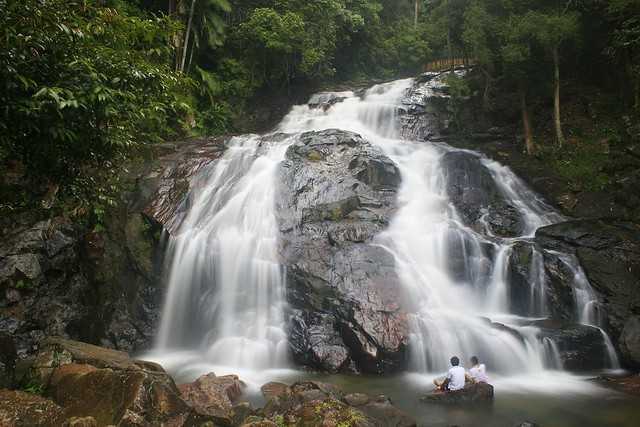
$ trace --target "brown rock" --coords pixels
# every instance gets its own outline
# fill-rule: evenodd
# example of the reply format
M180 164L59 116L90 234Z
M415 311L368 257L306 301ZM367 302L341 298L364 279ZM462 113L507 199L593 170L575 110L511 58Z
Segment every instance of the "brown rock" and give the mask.
M37 395L20 391L0 390L0 426L5 427L16 427L57 426L62 425L64 419L62 408L52 401Z
M228 424L232 423L235 415L233 407L233 403L241 396L242 392L243 384L236 375L232 375L217 377L212 373L202 376L192 383L179 385L179 388L182 398L192 406L199 414L216 417L227 422Z
M160 366L154 363L130 359L126 353L120 352L82 343L56 338L46 340L46 345L38 355L32 371L32 377L41 381L47 395L53 398L56 403L63 407L65 418L78 418L93 417L98 425L139 426L153 426L157 425L180 426L194 422L219 421L212 417L205 417L195 411L181 398L180 393L173 380Z
M289 392L289 386L283 383L275 382L270 382L261 386L261 391L264 397L268 400L274 397L278 396L283 395Z

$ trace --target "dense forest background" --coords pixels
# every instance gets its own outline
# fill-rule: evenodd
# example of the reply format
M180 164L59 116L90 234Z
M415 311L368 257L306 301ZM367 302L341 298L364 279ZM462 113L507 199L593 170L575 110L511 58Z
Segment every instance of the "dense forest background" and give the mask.
M500 125L516 123L519 137L513 140L529 155L548 156L567 177L603 189L611 179L606 172L607 152L612 144L634 145L640 137L640 0L113 0L1 0L3 38L0 60L4 89L0 95L0 164L3 171L0 204L2 213L33 207L62 210L72 215L100 216L116 197L127 162L146 155L154 142L254 130L253 111L268 100L293 98L320 88L417 75L430 61L460 58L476 65L470 79L451 80L454 99L476 98L480 121Z

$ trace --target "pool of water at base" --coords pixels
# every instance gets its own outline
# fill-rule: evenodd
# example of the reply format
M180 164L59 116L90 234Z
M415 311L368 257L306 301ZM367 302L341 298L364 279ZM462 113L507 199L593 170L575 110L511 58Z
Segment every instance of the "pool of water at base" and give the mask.
M383 394L390 398L394 405L411 415L417 420L418 426L435 427L459 426L464 427L514 427L525 421L533 422L542 427L640 427L640 398L621 393L598 385L593 379L603 372L578 376L559 371L544 371L534 374L506 377L491 376L495 391L494 403L488 407L454 406L421 402L420 397L433 389L432 381L436 376L410 373L390 376L348 375L330 375L286 369L263 370L259 372L195 362L187 353L170 357L149 357L164 366L174 377L177 383L189 382L206 373L213 372L217 375L235 374L247 384L243 398L255 407L262 407L265 403L259 387L269 381L278 381L290 384L299 381L311 380L330 383L339 387L346 393L360 392L375 396Z

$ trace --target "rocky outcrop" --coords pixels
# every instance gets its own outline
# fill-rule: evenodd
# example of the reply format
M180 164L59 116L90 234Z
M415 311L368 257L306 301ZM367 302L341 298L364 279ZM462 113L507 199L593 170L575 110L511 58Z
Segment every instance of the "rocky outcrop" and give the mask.
M405 364L408 327L402 301L402 292L392 256L373 241L375 237L387 225L395 208L395 198L400 179L398 168L379 150L356 134L337 130L304 133L289 147L278 177L277 213L281 236L281 253L287 272L288 299L293 308L291 323L291 345L295 359L301 363L329 371L357 370L374 373L390 372L402 369Z
M424 395L420 400L426 403L433 403L452 404L456 405L463 404L483 404L492 403L494 398L494 389L492 385L485 383L478 383L469 385L460 390L443 392L434 392Z
M133 215L122 223L113 223L106 229L88 232L79 225L60 218L43 221L15 230L0 241L0 331L13 336L18 357L23 358L36 353L39 342L46 336L57 335L132 350L144 347L153 336L160 293L155 284L153 262L154 256L152 230L139 215Z
M603 219L571 221L542 228L536 232L536 241L542 247L575 255L591 285L598 295L601 304L608 317L608 330L613 339L622 346L623 342L631 342L630 337L623 336L623 331L632 315L640 313L640 226L634 223ZM640 365L640 361L626 346L622 352L628 357L627 364ZM628 332L633 329L633 324L629 324Z
M521 235L524 227L521 216L516 207L509 203L500 190L488 169L484 166L478 155L467 151L449 151L442 157L440 165L445 181L445 188L452 204L456 207L457 211L464 223L479 232L504 237L512 237Z
M429 72L423 74L416 79L414 84L408 91L402 101L403 106L398 113L401 127L401 134L405 139L418 141L438 139L450 132L452 115L449 109L449 103L448 88L444 80L449 73L435 73Z
M0 332L12 336L19 360L34 355L45 336L60 336L129 351L138 351L149 347L157 326L163 290L159 276L161 265L162 230L170 228L169 220L179 223L185 203L190 178L221 155L224 149L224 139L201 139L175 144L163 144L155 147L154 159L131 165L121 176L126 188L117 204L101 213L95 225L89 228L82 222L59 217L38 221L27 218L17 218L13 225L0 228Z
M59 338L50 338L37 356L31 372L31 381L40 384L44 394L61 407L65 418L76 418L76 422L84 418L91 417L100 425L170 425L174 426L201 425L208 421L216 425L229 425L228 420L209 414L203 414L193 408L181 397L180 392L171 378L159 365L149 362L130 359L126 353Z
M179 145L173 144L165 144L165 151L137 180L137 188L132 208L144 212L145 216L168 231L174 230L179 226L189 202L188 195L190 187L190 182L198 173L221 157L225 149L226 138L204 138L184 142Z
M267 402L264 408L258 411L254 419L247 419L245 426L252 425L271 425L265 423L277 422L277 424L311 426L340 425L382 427L409 427L416 426L416 421L392 405L389 399L384 396L372 397L362 393L345 395L340 389L332 385L318 382L300 382L289 386L279 383L271 383L263 385L262 390Z

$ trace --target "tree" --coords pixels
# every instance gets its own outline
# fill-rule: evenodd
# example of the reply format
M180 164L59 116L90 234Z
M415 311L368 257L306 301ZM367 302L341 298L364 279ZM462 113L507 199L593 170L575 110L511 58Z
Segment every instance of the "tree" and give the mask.
M186 21L186 26L183 38L179 43L181 47L181 52L180 59L177 63L177 70L181 72L185 72L185 68L190 64L195 51L199 48L212 48L221 44L225 26L219 13L225 13L230 11L230 5L228 0L190 0L188 12L184 18ZM182 0L179 4L184 9L186 0ZM190 49L190 59L187 65L187 56ZM189 44L191 38L193 40L192 45Z
M561 117L560 82L560 50L562 45L568 41L577 38L579 26L578 14L567 10L560 10L555 9L544 11L530 11L523 17L521 23L523 30L527 33L545 49L551 55L553 62L553 69L554 107L553 111L556 139L559 146L563 146L565 140L562 128Z
M473 58L484 77L485 85L483 95L483 106L486 112L489 108L490 101L489 99L491 83L493 79L491 75L491 70L493 69L494 55L491 38L497 27L496 19L490 15L486 8L486 2L475 0L471 4L466 10L464 14L464 27L462 38L467 51Z

